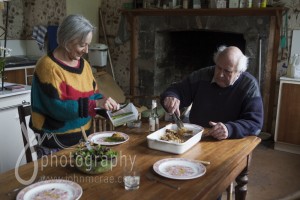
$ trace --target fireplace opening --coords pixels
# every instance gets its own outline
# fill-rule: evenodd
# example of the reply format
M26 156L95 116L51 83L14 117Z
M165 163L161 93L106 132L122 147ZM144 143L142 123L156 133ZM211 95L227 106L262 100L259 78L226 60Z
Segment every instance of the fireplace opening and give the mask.
M159 94L171 84L183 79L192 72L198 69L209 66L214 65L213 59L213 55L216 51L218 47L222 45L231 46L233 45L239 47L243 53L245 53L246 43L243 34L214 31L200 30L194 31L165 31L157 32L156 36L155 51L155 56L156 66L154 74L155 79L154 81L154 85L159 86L155 92L155 94Z
M207 31L182 31L178 32L170 32L171 42L171 52L174 56L175 60L174 66L179 68L184 67L190 68L193 70L204 67L214 65L213 58L213 54L217 49L221 45L231 46L233 45L239 47L244 53L245 49L245 40L242 34L236 33L230 33Z
M239 47L244 54L246 42L242 34L238 33L228 33L224 32L208 31L204 30L202 31L178 31L170 32L167 34L164 33L160 35L165 38L166 44L161 46L163 49L157 49L157 53L160 53L160 51L164 51L165 58L160 59L161 63L157 62L158 66L163 68L169 66L170 66L174 69L181 74L178 78L182 79L191 72L204 67L214 65L213 59L213 55L216 51L218 47L222 45L231 46L233 45Z

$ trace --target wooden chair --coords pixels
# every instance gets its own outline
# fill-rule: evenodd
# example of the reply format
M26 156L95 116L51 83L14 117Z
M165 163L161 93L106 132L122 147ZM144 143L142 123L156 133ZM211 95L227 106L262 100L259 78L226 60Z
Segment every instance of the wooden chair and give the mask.
M19 118L21 129L22 135L25 151L26 158L27 162L32 162L33 160L33 158L32 154L36 154L36 150L34 145L31 145L30 140L30 139L27 127L26 118L27 116L31 116L31 105L21 105L19 106L18 107Z
M26 117L31 116L31 105L20 105L19 107L18 105L18 110L20 125L22 134L23 142L25 150L25 154L27 162L31 162L36 159L33 155L34 155L38 156L37 152L40 148L39 149L38 143L33 143L29 142L31 139L29 134L27 125L26 121ZM114 129L114 128L110 121L104 117L99 115L96 115L93 119L92 121L93 125L93 131L95 132L106 131L110 131Z
M227 196L227 200L232 200L233 198L233 183L231 183L226 190Z
M110 131L114 130L114 126L112 124L110 120L100 115L96 115L93 119L92 121L93 127L93 133L97 132L106 131Z

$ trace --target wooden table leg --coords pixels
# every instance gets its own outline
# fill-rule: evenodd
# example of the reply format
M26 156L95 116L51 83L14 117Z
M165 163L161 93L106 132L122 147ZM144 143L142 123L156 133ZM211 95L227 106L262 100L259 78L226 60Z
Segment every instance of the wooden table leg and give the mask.
M249 169L245 168L240 175L236 178L236 182L237 184L235 187L235 199L238 200L244 200L246 199L247 191L248 175L248 170Z
M248 171L251 159L251 153L247 158L247 165L244 170L240 173L236 179L237 186L236 184L235 188L235 199L238 200L246 200L247 191L248 177Z

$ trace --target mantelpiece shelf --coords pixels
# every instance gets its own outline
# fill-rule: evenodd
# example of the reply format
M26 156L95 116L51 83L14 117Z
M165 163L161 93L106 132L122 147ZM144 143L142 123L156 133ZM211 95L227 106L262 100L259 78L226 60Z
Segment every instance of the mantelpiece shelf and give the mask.
M121 12L125 14L137 15L146 16L159 16L178 15L183 16L181 15L208 16L274 16L278 15L286 9L282 7L273 7L271 8L233 8L211 9L121 9Z

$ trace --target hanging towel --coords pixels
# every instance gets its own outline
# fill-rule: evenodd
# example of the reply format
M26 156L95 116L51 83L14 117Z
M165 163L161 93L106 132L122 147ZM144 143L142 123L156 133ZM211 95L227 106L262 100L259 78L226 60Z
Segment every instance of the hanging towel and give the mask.
M47 27L48 43L48 51L51 52L58 46L57 41L57 32L58 26L49 26Z
M123 44L130 39L130 33L128 29L129 29L129 25L128 25L127 21L123 15L121 15L121 17L118 30L117 35L117 37L115 38L115 42L118 46L119 45Z
M45 26L39 25L33 27L33 31L32 38L36 40L40 50L44 50L45 37L47 32L47 28Z

